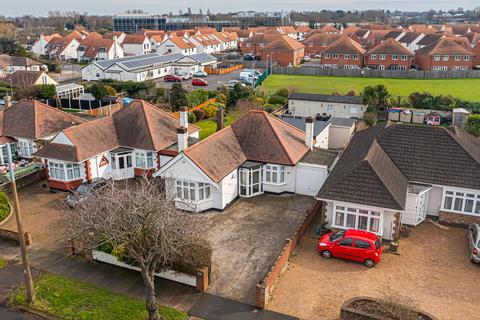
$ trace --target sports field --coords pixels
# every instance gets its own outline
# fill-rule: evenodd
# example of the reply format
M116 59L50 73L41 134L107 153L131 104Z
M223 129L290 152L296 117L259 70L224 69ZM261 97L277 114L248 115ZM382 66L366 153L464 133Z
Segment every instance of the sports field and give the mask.
M295 87L297 92L311 93L330 94L334 91L344 94L353 89L358 93L362 91L364 87L369 85L384 84L392 95L397 96L407 96L413 92L429 92L433 95L451 95L469 101L480 101L480 79L451 79L429 80L397 79L371 78L329 77L315 76L282 75L272 75L265 80L263 84L270 92L276 91L277 89Z

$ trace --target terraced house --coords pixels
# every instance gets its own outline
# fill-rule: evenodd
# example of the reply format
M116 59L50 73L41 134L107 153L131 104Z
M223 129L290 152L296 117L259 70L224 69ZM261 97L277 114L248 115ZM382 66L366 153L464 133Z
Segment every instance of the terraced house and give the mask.
M324 50L321 59L321 64L326 67L344 69L354 69L359 68L363 66L364 57L366 50L357 42L346 36L342 36L332 43L326 48Z
M389 38L368 51L365 56L365 66L372 69L385 70L410 70L414 56L411 51L403 46L393 38Z
M468 70L472 68L474 55L471 49L458 43L451 38L442 37L437 41L416 51L415 56L415 64L418 65L421 70L443 71L454 70Z

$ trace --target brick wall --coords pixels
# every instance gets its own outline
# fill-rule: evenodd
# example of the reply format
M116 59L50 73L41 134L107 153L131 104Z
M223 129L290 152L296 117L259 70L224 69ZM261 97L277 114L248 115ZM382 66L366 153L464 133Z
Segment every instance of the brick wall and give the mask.
M476 216L460 214L456 213L448 212L441 211L439 214L439 220L440 222L457 226L468 226L469 224L476 223L480 223L480 216Z
M16 179L16 182L17 190L19 190L29 185L39 181L44 180L47 176L46 169L42 169L37 171L36 171ZM5 193L10 193L11 191L11 186L10 182L8 182L0 186L0 191L7 192Z
M406 61L401 59L402 55L405 56L405 55L400 53L395 55L398 57L395 61L393 58L393 54L385 54L385 59L381 60L380 58L381 54L377 54L375 59L370 58L373 56L371 54L367 54L365 58L365 66L371 67L374 66L383 66L383 70L390 70L392 66L402 66L406 70L410 70L411 64L413 57L412 55L407 55Z
M464 55L460 55L460 61L455 61L455 55L450 55L447 61L443 61L444 55L440 55L440 61L435 61L433 56L429 55L415 54L415 64L418 65L421 70L433 70L435 66L446 66L450 71L456 67L465 67L468 69L472 69L473 62L473 58L471 55L469 60L467 61L464 60Z
M300 64L304 56L304 49L288 51L263 50L261 52L261 60L266 61L267 59L271 59L276 62L281 66L287 66L290 64L296 66Z
M324 54L323 52L321 60L321 64L336 65L339 67L337 68L343 68L344 65L354 65L360 67L364 66L363 65L363 59L364 59L363 55L359 54L357 59L353 59L351 54L348 59L346 59L344 54L338 54L338 56L335 60L333 53L330 53L330 57L326 57L326 56L325 52Z

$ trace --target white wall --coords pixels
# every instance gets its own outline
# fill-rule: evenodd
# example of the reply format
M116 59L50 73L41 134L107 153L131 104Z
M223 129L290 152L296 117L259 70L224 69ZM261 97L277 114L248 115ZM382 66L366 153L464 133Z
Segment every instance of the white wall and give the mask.
M443 187L437 186L433 186L431 190L428 198L427 207L427 215L438 216L442 205L443 191Z
M351 138L354 132L354 125L351 127L345 127L330 125L329 129L328 146L329 149L340 149L344 148Z
M315 196L321 188L323 184L328 176L328 168L325 166L321 166L312 164L302 163L298 163L295 168L296 168L296 172L295 193L311 196Z
M264 192L278 193L289 192L295 192L295 188L296 180L295 182L296 167L292 166L285 166L285 182L282 184L276 185L278 184L269 184L264 182ZM264 180L265 182L265 178L264 176Z
M319 113L321 114L325 113L334 117L343 118L362 118L367 106L356 104L333 103L327 102L307 101L290 99L288 108L290 113L296 116L306 117L310 116L315 118L315 115ZM356 108L356 112L350 112L352 108Z
M328 149L329 147L329 137L330 131L329 127L332 126L329 124L326 128L315 137L314 136L315 142L316 140L315 147L316 147L324 149Z
M222 193L221 203L221 207L216 207L214 202L214 207L218 209L223 209L235 199L238 195L238 169L234 169L234 170L224 177L219 183L220 189Z

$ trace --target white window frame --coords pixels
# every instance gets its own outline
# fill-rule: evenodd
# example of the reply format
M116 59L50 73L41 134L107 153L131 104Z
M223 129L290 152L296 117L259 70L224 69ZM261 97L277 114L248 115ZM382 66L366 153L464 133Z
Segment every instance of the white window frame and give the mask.
M448 55L444 55L443 57L443 61L449 61L449 56Z
M455 55L454 60L457 61L461 61L461 56L459 55Z
M326 59L330 59L330 53L325 53L325 57Z
M339 54L337 53L333 53L333 59L338 59L339 58Z
M359 206L351 204L337 203L333 203L332 227L336 228L345 229L356 229L368 231L376 234L382 237L383 233L383 227L384 211L382 210ZM360 218L367 218L367 229L359 229L359 224ZM355 218L353 226L347 226L347 215L354 216ZM371 225L372 220L378 220L378 231L372 231L371 229L372 223ZM337 214L343 214L342 223L337 223Z
M199 203L211 200L211 188L210 184L206 183L196 182L185 180L179 179L175 179L175 200L178 201L192 203Z
M156 168L156 156L155 152L147 151L135 151L135 168L149 169Z
M48 162L48 167L49 177L52 179L62 181L69 181L82 179L81 172L81 168L80 164L74 163L65 162L61 162L50 160Z
M464 61L470 61L470 56L469 55L465 55L464 57Z
M440 61L441 60L441 56L439 55L434 55L434 61Z
M18 143L18 153L21 157L30 158L31 158L33 154L37 151L37 147L35 142L28 141L24 140L25 141L20 140Z
M377 55L375 54L371 54L370 56L371 60L376 60L377 59Z
M398 55L396 54L392 54L392 60L398 60Z
M267 164L263 166L263 170L264 174L263 175L265 184L276 185L282 185L286 183L285 180L285 166L283 165L271 164Z
M454 188L446 187L443 191L442 201L441 208L442 211L451 212L467 215L476 216L480 216L480 191L476 190L471 190L458 188ZM470 211L467 211L467 203L470 203L472 207ZM451 201L448 206L446 204L447 198ZM460 210L456 209L457 203L460 207Z
M344 54L344 58L345 60L349 60L350 58L350 54Z
M386 60L386 54L380 54L379 57L380 60Z
M407 55L401 55L401 60L403 61L407 61L408 58Z
M359 56L358 54L352 54L352 59L354 60L358 60Z

